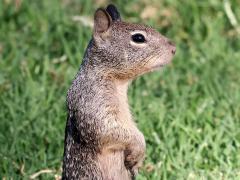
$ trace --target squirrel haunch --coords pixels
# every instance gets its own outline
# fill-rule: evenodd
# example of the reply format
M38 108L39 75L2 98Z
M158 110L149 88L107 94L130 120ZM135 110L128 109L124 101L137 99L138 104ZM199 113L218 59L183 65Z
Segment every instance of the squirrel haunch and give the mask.
M170 62L176 50L172 42L152 28L144 25L128 23L121 21L120 15L117 9L114 5L110 5L105 9L99 9L95 12L93 37L86 50L81 67L67 93L67 101L68 115L65 133L65 140L62 179L79 179L114 180L131 179L135 177L144 160L145 148L145 142L143 134L139 131L132 119L128 104L127 93L127 89L130 82L138 76L157 69ZM140 35L142 37L135 37Z

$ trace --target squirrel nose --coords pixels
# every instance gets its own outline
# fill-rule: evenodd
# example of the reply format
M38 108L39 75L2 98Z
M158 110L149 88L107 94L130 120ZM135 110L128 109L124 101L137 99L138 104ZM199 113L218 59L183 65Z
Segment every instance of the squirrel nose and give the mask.
M171 51L173 55L176 53L176 47L174 45L172 48L172 51Z
M169 39L168 43L171 47L171 51L173 55L174 54L176 53L176 48L175 44L171 41Z

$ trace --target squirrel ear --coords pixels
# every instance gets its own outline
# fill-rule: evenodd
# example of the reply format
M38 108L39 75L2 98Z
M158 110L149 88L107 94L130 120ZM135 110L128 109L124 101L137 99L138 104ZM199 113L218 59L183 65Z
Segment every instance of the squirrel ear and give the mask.
M106 9L106 10L111 17L113 21L121 21L120 13L118 11L116 7L117 6L112 5L114 4L109 4Z
M94 17L94 33L102 33L106 31L107 31L111 24L112 20L108 13L103 9L100 8L96 10Z

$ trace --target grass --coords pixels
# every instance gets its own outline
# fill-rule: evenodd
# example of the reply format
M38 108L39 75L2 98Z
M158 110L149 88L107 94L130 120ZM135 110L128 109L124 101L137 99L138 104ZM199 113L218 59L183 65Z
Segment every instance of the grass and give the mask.
M142 180L149 179L240 179L240 36L237 29L237 25L232 25L224 3L229 3L236 18L240 23L240 4L238 0L224 1L217 0L189 1L168 0L162 1L153 0L149 1L136 1L119 0L114 2L119 8L124 19L133 22L139 22L151 25L170 38L177 44L177 53L172 64L167 67L162 71L146 75L134 81L129 91L129 97L132 110L139 127L145 136L147 144L147 157L138 179ZM95 9L101 5L107 5L106 1L61 0L23 1L18 5L12 0L0 0L0 147L0 179L27 179L33 174L44 169L50 169L54 172L41 174L38 178L43 179L53 179L56 174L61 175L60 171L63 149L64 132L66 117L65 99L67 90L80 65L84 50L91 36L91 28L72 20L73 15L92 17ZM141 13L145 11L147 6L151 11L144 17ZM157 8L156 14L150 14Z

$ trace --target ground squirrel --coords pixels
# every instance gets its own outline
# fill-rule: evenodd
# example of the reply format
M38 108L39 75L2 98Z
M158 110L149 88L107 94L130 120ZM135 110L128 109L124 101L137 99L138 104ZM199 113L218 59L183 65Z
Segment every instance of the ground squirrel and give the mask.
M166 64L170 62L176 50L174 45L165 37L160 34L154 29L144 25L128 23L121 21L120 15L114 5L110 5L105 9L100 8L96 10L94 18L94 26L93 35L87 48L80 69L67 93L67 99L68 115L65 133L65 141L62 179L116 180L125 180L134 178L143 162L145 151L145 142L143 134L139 131L132 119L128 104L127 93L127 89L130 81L142 74L158 69Z

